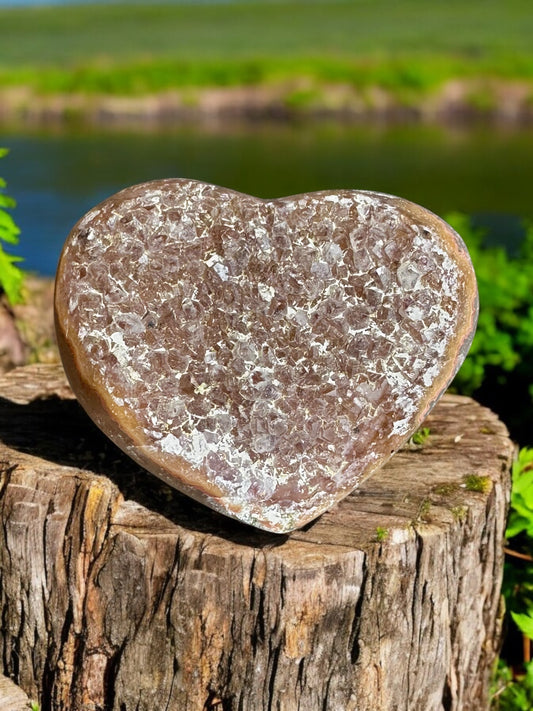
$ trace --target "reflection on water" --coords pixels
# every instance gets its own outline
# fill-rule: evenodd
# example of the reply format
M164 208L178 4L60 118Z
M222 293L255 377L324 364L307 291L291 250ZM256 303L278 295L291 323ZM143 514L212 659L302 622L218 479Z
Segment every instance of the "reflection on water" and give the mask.
M15 216L22 230L21 243L16 252L24 256L26 268L48 275L53 275L62 244L75 221L94 204L127 185L156 178L184 176L212 182L263 197L273 197L320 189L362 188L402 195L442 215L454 210L464 211L519 237L519 218L533 219L532 183L533 173L533 128L496 130L483 126L456 129L415 125L408 126L307 124L244 126L214 130L187 127L159 133L107 132L16 134L0 134L0 144L11 148L11 154L0 163L0 173L8 180L9 192L19 201Z

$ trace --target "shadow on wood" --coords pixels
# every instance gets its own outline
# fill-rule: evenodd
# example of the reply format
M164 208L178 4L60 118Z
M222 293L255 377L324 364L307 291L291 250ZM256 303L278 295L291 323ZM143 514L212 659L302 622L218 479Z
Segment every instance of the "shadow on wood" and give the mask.
M0 645L4 673L13 677L32 698L40 698L42 711L150 711L164 709L171 711L272 711L481 710L487 707L488 682L499 644L498 608L503 559L502 548L513 446L497 417L468 398L445 396L425 423L432 433L422 446L404 449L354 493L307 528L282 536L258 531L218 515L175 492L135 465L98 431L72 398L60 369L54 366L27 366L0 378L0 602L2 614Z

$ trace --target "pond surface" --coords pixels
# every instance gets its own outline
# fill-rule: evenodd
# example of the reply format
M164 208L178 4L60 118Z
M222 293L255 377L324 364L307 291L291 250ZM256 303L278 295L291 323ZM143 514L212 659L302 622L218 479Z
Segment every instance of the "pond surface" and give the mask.
M492 229L492 238L513 247L521 235L523 217L533 221L533 128L497 130L487 126L451 128L414 125L403 126L306 124L245 126L224 129L184 128L162 132L82 132L0 133L0 144L12 150L0 164L0 174L8 180L8 193L19 201L14 216L22 230L21 241L15 252L23 256L26 269L53 276L61 248L70 228L89 208L119 189L138 182L165 177L189 177L214 183L267 198L321 189L348 188L370 189L400 195L419 203L443 216L453 211L464 211Z

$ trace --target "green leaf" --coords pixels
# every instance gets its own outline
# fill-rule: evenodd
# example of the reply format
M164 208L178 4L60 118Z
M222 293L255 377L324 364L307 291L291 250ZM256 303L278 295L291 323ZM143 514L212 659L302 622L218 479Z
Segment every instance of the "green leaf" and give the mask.
M6 195L0 193L0 207L5 208L12 208L16 207L16 201L12 198Z
M511 616L522 633L525 634L528 638L533 639L533 617L527 614L511 612Z
M14 263L21 261L21 258L6 254L0 246L0 283L5 292L10 303L13 304L21 303L23 301L22 292L22 287L24 276L23 272Z
M533 470L529 470L525 472L513 477L513 496L522 499L523 505L527 507L533 514Z
M513 480L519 476L531 466L533 469L533 448L529 447L524 447L520 449L517 457L513 464L512 471L513 476Z
M494 711L531 711L533 704L533 662L524 664L525 675L518 679L516 677L513 670L500 658L491 690L492 702L490 708Z
M16 262L22 261L20 257L15 256L5 253L0 243L0 289L4 291L10 303L14 304L22 302L22 287L24 276L23 272L16 266ZM9 213L1 208L6 208L10 209L16 206L16 201L12 198L0 192L0 239L9 244L16 245L19 241L20 230ZM6 148L0 147L0 158L4 157L10 150ZM6 181L0 177L0 189L6 187Z
M521 515L517 512L510 512L509 519L505 534L508 539L512 538L522 532L527 532L529 536L530 528L533 532L533 522L530 516Z
M18 244L18 235L20 234L20 230L11 216L6 212L0 209L0 239L11 244Z
M506 538L512 538L521 533L525 533L533 539L533 448L522 448L512 467L512 483L510 513L506 533Z

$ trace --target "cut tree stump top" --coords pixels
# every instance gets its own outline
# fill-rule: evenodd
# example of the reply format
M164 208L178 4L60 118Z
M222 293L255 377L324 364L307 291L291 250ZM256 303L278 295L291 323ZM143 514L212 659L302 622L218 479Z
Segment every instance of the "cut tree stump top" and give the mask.
M43 707L52 711L151 710L156 708L229 711L319 711L395 709L463 711L486 708L488 680L499 642L497 615L502 566L502 544L514 447L498 417L469 398L446 394L424 423L431 433L421 445L407 445L361 487L304 529L281 535L262 532L223 517L176 492L135 465L98 430L74 400L60 366L36 365L20 368L0 377L0 602L5 623L0 639L5 669L34 698L47 699Z
M485 478L487 483L500 480L514 452L506 427L493 413L465 396L445 395L424 423L431 432L422 445L406 445L379 471L331 511L303 529L282 535L264 533L240 524L213 512L175 491L139 467L108 440L90 420L76 402L61 366L37 364L16 369L0 378L0 456L20 464L31 464L34 456L49 462L48 473L65 473L64 466L80 468L79 476L95 480L95 475L104 475L99 485L108 488L114 497L124 498L120 505L121 515L127 510L141 514L135 503L150 508L141 515L163 515L167 521L158 520L159 526L182 525L197 533L213 535L245 545L284 545L289 550L315 544L361 550L376 543L376 528L384 529L398 536L415 524L447 527L459 514L456 505L465 509L480 502L481 481L476 488L475 476ZM465 478L471 475L470 485Z

